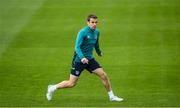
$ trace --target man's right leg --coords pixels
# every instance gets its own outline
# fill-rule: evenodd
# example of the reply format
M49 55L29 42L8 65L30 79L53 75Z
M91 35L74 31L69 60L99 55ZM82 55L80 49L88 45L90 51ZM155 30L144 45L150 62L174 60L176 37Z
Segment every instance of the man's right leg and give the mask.
M66 80L61 82L57 84L56 83L56 88L59 89L66 88L70 88L75 86L78 80L78 77L71 74L70 73L70 77L69 80Z
M59 83L55 85L49 85L48 87L47 94L46 95L48 100L50 101L52 98L52 96L55 90L65 88L71 88L75 86L78 80L78 77L74 75L70 74L70 76L69 80L66 80Z

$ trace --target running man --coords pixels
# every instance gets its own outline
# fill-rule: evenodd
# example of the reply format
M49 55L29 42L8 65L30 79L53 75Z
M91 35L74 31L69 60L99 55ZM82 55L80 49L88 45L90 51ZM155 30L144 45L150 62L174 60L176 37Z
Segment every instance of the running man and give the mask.
M98 21L98 17L95 15L89 15L87 19L87 26L86 26L79 31L76 39L74 56L72 62L72 67L70 77L68 80L65 80L57 84L53 85L49 85L48 88L46 96L49 101L51 100L54 92L59 89L67 88L71 88L75 86L81 73L85 69L91 73L95 74L96 75L101 79L104 86L109 96L109 100L112 101L123 101L123 98L118 97L114 95L112 89L109 79L107 75L103 69L95 59L94 60L93 54L93 50L95 47L96 53L99 55L97 56L102 56L102 53L99 47L99 37L100 33L98 29L96 28Z

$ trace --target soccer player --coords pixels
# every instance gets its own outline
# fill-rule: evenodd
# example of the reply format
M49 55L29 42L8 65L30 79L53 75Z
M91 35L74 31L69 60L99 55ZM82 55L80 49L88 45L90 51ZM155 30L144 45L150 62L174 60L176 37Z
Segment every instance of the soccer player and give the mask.
M113 94L112 88L109 80L107 75L103 69L95 59L94 60L93 54L93 50L95 47L96 53L99 55L97 56L102 56L101 49L100 51L99 44L99 37L100 33L98 29L96 28L98 21L98 17L95 15L89 15L87 19L87 26L86 26L79 31L76 39L74 56L72 62L72 67L70 77L68 80L66 80L54 85L48 85L48 88L46 96L49 101L52 99L52 96L55 91L59 89L67 88L71 88L75 86L78 80L78 78L84 69L88 70L89 72L97 75L101 79L104 86L109 96L109 100L112 101L123 101L123 98L118 97Z

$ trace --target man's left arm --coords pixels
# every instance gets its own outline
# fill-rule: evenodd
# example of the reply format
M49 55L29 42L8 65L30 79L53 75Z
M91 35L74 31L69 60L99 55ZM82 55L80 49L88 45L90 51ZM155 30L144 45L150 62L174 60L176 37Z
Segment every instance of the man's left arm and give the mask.
M102 53L99 46L99 33L97 39L97 40L95 44L95 48L96 52L98 55L98 56L102 56Z

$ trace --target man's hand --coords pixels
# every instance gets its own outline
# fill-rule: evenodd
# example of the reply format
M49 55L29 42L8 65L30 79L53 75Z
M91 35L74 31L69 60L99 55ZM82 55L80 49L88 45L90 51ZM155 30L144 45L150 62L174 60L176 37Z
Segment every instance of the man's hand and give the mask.
M86 58L82 58L81 61L83 64L88 64L89 60Z

